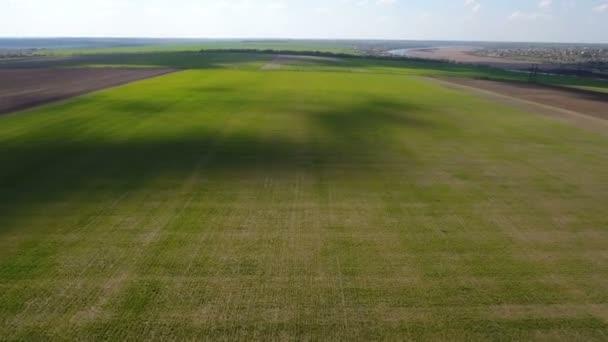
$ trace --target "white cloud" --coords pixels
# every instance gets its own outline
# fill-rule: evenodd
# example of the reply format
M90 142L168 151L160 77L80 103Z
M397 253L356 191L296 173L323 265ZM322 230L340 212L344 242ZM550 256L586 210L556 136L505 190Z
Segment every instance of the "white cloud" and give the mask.
M321 14L326 14L330 12L331 12L331 8L323 6L319 6L314 9L315 12Z
M593 8L593 11L600 13L607 12L608 10L608 2L597 6Z
M476 0L242 0L0 0L0 36L72 36L219 37L245 38L254 37L289 38L382 38L400 39L511 40L608 42L608 20L603 20L608 14L608 0L556 0L548 1L538 0L494 1Z
M423 22L425 22L431 18L431 17L430 13L426 12L421 12L417 17L418 21Z
M285 9L288 7L286 3L281 1L272 1L274 2L270 2L267 6L269 9L276 10L280 10Z
M527 20L531 21L550 18L550 15L543 13L529 12L515 11L507 18L510 20Z
M563 0L561 3L561 7L562 11L570 11L575 9L576 7L576 0Z
M220 9L234 11L240 11L252 9L254 6L251 0L230 1L224 0L220 0L222 1L215 2L213 6Z
M481 3L477 0L465 0L465 7L469 8L470 10L474 12L478 12L481 8Z
M552 7L553 3L553 0L541 0L538 5L539 8L545 10L546 10Z

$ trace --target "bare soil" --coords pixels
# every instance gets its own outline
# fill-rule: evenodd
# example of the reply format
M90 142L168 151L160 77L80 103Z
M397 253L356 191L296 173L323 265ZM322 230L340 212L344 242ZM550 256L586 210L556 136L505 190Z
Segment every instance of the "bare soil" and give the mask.
M341 61L339 59L330 57L314 56L296 55L275 55L272 61L262 66L261 70L275 70L280 69L284 66L295 65L311 65L329 63L338 63Z
M470 93L480 97L516 107L520 109L546 115L573 123L580 127L605 132L608 128L608 94L577 89L571 89L517 82L497 81L445 77L441 78L432 79L449 88Z
M542 69L548 69L555 68L555 65L545 63L541 64L533 62L520 60L502 58L479 56L473 54L476 48L460 47L446 47L442 48L416 49L408 51L406 55L410 57L433 60L445 60L454 62L467 64L482 65L496 68L514 70L528 70L533 64L537 64Z
M92 68L70 69L40 69L0 69L0 114L5 114L84 94L91 92L169 73L175 71L171 69L125 68Z

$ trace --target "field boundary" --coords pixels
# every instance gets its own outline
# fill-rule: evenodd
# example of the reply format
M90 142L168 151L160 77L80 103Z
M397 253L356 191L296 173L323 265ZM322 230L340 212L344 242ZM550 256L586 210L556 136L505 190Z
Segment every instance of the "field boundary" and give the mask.
M422 77L428 81L440 85L446 88L466 93L483 99L492 101L511 106L524 111L542 115L546 117L554 119L574 125L580 128L608 135L608 120L578 112L566 109L548 105L500 93L471 86L455 83L445 79L441 79L433 77Z
M26 111L34 109L50 104L60 103L81 96L104 90L122 86L144 80L158 77L181 71L177 69L167 68L138 69L126 68L106 68L117 75L113 76L103 74L104 68L76 68L58 69L51 68L47 69L0 69L0 75L9 73L8 78L10 82L19 84L19 73L37 72L44 70L52 73L68 70L72 73L83 69L100 75L88 75L80 80L72 74L69 79L61 79L40 80L26 86L25 90L7 86L0 91L0 116L14 115ZM134 71L138 74L128 75L128 71ZM26 76L25 83L31 83ZM62 75L50 75L60 77Z

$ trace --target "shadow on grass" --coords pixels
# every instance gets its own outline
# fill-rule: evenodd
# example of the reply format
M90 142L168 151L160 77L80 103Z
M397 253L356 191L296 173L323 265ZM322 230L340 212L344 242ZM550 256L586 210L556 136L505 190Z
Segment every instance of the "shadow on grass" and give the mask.
M158 127L158 134L149 134L144 137L128 136L128 126L121 131L127 136L117 136L111 131L79 130L87 119L73 123L74 129L59 126L42 128L38 131L31 131L18 143L7 143L0 147L0 162L3 166L0 172L0 214L5 218L13 214L26 216L29 211L44 208L45 204L67 198L72 193L89 192L92 197L97 196L97 191L123 192L127 189L145 189L151 181L166 178L181 181L195 173L208 177L231 177L235 180L253 179L267 173L301 171L313 173L349 165L347 172L366 174L373 165L378 165L395 153L399 161L406 161L414 169L416 164L412 154L407 153L407 147L395 141L395 129L401 134L407 128L430 131L436 128L434 123L427 120L420 114L421 108L405 103L374 97L341 107L331 106L332 110L302 110L298 112L284 111L278 115L304 115L312 133L300 138L292 138L288 131L294 127L280 127L280 132L267 131L259 132L254 129L222 134L200 123L191 127L167 132ZM131 112L138 116L143 112L158 111L146 101L124 101L112 105L111 113L126 115ZM152 112L145 120L156 120ZM3 227L0 232L7 231L11 227ZM122 117L116 116L117 125Z

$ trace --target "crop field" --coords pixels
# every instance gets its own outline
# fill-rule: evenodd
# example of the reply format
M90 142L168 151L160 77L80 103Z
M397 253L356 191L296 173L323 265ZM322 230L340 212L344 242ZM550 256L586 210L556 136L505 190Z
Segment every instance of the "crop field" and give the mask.
M251 40L247 41L235 40L222 40L216 41L177 43L167 43L136 46L103 47L97 48L61 49L49 50L48 52L52 55L62 56L75 54L80 55L103 54L130 53L152 53L162 51L169 52L198 51L202 49L210 50L223 49L267 50L316 51L336 53L359 54L353 43L333 41L281 41L263 40L259 41Z
M0 118L0 340L472 340L605 341L608 337L608 136L454 91L418 77L415 69L399 74L326 70L262 70L265 62L243 57L241 70L213 67L182 71L106 90Z
M435 61L364 58L360 56L353 56L349 58L318 58L312 61L310 56L282 56L270 53L261 53L254 51L247 53L239 53L219 51L197 51L194 47L175 50L170 46L163 49L152 47L140 50L127 50L120 52L113 50L83 50L82 54L76 53L71 55L66 52L62 55L53 57L10 60L0 60L0 69L29 68L79 68L83 67L148 68L207 69L243 69L252 70L263 69L270 64L275 64L277 58L285 61L278 67L269 68L273 70L279 69L285 71L310 71L389 74L428 76L444 76L524 82L528 81L528 74L484 67ZM584 89L597 92L608 92L608 82L604 80L566 76L539 74L537 80L539 84ZM237 45L232 46L216 45L207 48L242 48ZM276 45L274 49L293 49L288 45ZM344 51L319 49L319 51L338 53L345 53ZM304 45L299 48L315 50L315 46ZM259 48L273 48L269 46L260 46Z
M129 69L111 68L88 68L42 69L0 69L0 115L24 109L90 92L168 73L174 71L170 69L134 68Z

